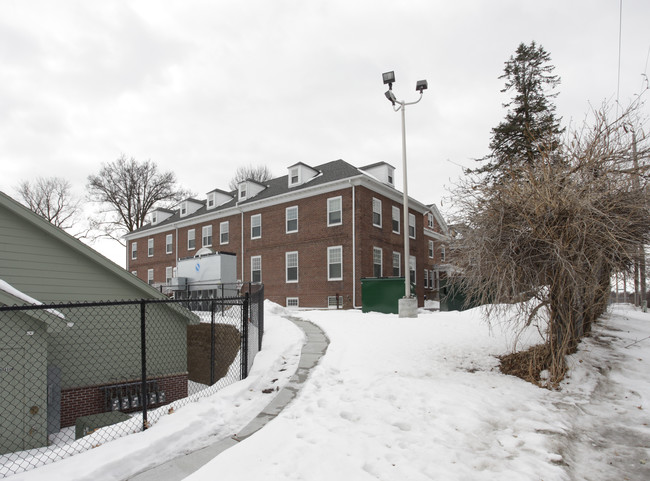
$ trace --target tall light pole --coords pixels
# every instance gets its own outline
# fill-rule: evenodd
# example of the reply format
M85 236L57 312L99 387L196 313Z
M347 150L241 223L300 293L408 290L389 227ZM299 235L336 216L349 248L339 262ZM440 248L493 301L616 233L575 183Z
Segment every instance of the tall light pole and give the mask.
M389 90L385 92L386 98L392 103L394 111L396 112L401 110L402 146L403 182L403 220L404 242L405 289L405 297L399 300L399 317L417 317L417 298L411 297L410 272L410 250L409 235L410 233L408 199L407 172L406 145L405 112L405 106L418 103L422 98L424 90L428 88L428 84L426 80L417 81L416 86L416 91L420 92L420 97L415 101L411 102L399 101L395 96L392 90L392 85L395 81L395 75L393 70L382 74L384 84L388 84Z

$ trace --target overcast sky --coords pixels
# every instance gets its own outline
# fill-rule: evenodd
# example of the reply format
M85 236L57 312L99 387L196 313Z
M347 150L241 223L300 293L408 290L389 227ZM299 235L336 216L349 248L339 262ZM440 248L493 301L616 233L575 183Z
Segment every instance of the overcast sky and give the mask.
M505 117L502 68L519 43L535 41L548 51L562 81L555 104L565 123L582 121L590 106L617 99L620 0L497 0L483 1L391 0L119 1L66 1L0 0L0 190L14 196L17 183L40 176L66 176L81 194L88 176L123 154L156 162L162 170L173 170L181 184L202 198L213 188L225 189L238 166L266 164L275 176L286 175L286 167L299 161L313 166L340 158L358 167L384 160L397 168L396 181L401 186L401 119L385 98L381 74L394 69L397 81L393 88L399 99L416 100L415 81L427 78L429 87L420 103L406 109L409 193L419 201L439 203L451 181L487 152L491 129ZM650 1L623 0L619 99L625 105L641 91L650 53Z

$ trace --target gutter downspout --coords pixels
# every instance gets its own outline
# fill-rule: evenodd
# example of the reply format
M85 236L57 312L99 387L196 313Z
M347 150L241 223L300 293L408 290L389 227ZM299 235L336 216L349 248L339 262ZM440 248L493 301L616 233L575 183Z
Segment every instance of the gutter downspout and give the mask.
M241 219L240 223L241 255L241 279L242 285L245 281L244 266L245 265L244 260L244 213L242 209L237 205L237 207L240 211Z
M175 270L176 272L172 272L172 277L176 277L177 271L179 257L178 254L178 227L179 226L175 225L175 251L176 263Z
M350 179L349 182L352 188L352 254L352 260L353 290L353 308L357 309L362 306L357 306L356 299L356 235L356 209L355 186Z

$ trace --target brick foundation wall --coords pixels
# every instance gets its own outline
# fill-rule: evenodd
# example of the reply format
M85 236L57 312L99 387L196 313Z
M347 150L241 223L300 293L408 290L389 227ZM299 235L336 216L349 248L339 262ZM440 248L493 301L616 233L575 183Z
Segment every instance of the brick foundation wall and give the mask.
M62 389L61 394L61 428L65 427L74 426L77 418L88 415L96 414L107 411L105 392L103 388L112 384L103 384L78 388ZM159 389L165 392L166 399L165 404L188 396L188 375L186 373L170 376L154 378L149 380L157 380ZM129 412L137 410L137 409L124 411ZM151 407L156 407L160 405L157 404Z

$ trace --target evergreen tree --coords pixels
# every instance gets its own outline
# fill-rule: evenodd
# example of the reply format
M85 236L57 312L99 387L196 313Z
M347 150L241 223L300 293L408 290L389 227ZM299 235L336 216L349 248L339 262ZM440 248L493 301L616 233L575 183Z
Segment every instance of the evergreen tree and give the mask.
M488 172L493 179L505 176L517 176L518 169L527 164L534 165L541 155L553 155L559 147L561 135L564 129L560 128L560 119L555 116L555 106L551 101L559 94L552 91L560 84L560 78L552 73L555 67L550 64L550 55L539 45L533 41L530 45L520 44L515 53L505 64L504 74L498 78L505 79L505 86L500 92L512 92L512 99L503 105L508 111L504 120L496 127L492 129L492 138L490 144L491 153L479 161L489 161L476 172Z

